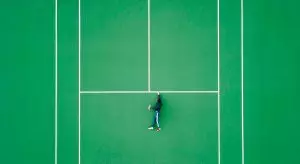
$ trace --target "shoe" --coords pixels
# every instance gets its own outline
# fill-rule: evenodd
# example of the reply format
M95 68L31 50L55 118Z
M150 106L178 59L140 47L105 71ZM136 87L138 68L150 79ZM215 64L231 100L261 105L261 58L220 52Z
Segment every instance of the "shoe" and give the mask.
M161 131L161 128L157 128L156 130L157 132Z
M154 128L152 126L147 128L150 130L153 130Z
M158 90L157 95L160 95L160 92Z

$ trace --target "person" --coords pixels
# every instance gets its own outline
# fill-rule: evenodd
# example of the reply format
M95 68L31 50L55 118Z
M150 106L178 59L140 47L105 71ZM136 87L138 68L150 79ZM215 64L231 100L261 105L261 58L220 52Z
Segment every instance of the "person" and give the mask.
M160 131L161 129L159 123L159 117L161 108L163 104L162 103L161 97L159 92L157 93L157 97L155 105L152 108L151 103L148 107L149 112L151 109L154 110L154 114L155 112L152 125L148 127L149 130L153 130L156 126L156 131Z

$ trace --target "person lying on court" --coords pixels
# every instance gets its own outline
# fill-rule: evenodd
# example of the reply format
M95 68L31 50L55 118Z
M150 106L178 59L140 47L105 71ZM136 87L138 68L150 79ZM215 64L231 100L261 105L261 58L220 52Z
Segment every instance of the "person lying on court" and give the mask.
M148 128L149 130L153 130L156 126L156 131L160 131L161 129L159 125L159 116L161 108L163 104L162 103L161 97L159 91L157 94L157 97L155 105L152 108L151 103L148 107L149 112L151 109L154 110L154 116L152 125L149 127Z

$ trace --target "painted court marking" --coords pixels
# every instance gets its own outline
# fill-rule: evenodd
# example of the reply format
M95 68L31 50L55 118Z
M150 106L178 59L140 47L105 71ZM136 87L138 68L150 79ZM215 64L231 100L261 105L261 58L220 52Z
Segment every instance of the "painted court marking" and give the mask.
M217 88L218 92L217 100L218 104L218 137L218 164L221 164L221 132L220 115L220 82L220 13L219 11L220 7L219 0L217 0L217 60L218 74L217 72L218 80L218 84Z
M150 94L155 93L155 95L158 91L82 91L79 93L84 94ZM199 93L206 94L215 94L219 92L217 91L159 91L161 93L168 94L166 93L181 94L189 94L194 93L201 94Z
M150 14L150 0L148 0L148 9L147 7L148 13L148 19L147 17L148 21L148 91L151 91L151 38L150 36L151 32L150 34L151 28L150 30L151 26L150 17L151 19Z
M80 95L81 87L81 0L78 0L78 160L79 164L81 163L81 93Z
M241 0L241 128L243 129L241 129L242 151L242 164L244 164L244 2L245 1Z
M54 157L54 163L57 164L57 160L58 140L58 122L57 118L58 120L58 39L58 20L57 22L58 15L57 0L55 0L55 34L55 141L54 150L55 148Z

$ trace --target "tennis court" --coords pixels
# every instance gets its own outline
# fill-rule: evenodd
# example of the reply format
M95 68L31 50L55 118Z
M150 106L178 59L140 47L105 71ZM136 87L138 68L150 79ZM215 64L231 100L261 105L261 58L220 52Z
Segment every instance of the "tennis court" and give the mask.
M81 18L79 35L81 35L80 46L80 81L81 85L80 100L80 159L81 163L218 163L219 146L218 111L218 38L217 1L211 2L207 1L196 3L192 1L147 1L134 0L130 1L83 1L81 7ZM163 130L158 135L146 129L151 123L153 114L146 111L148 104L154 102L156 90L162 93L164 106L161 115L161 126Z
M300 25L296 7L300 2L289 1L285 3L278 1L203 0L199 1L189 0L90 0L68 1L64 0L48 1L31 0L30 3L21 2L16 3L4 2L0 11L3 24L1 28L2 41L1 72L3 76L0 85L2 93L0 120L1 128L0 163L7 164L74 164L235 164L266 164L299 163L300 144L298 140L300 136L299 127L299 106L296 102L299 97L297 93L299 80L298 51L297 41ZM154 103L157 91L162 94L163 106L160 118L161 132L151 131L146 128L152 123L153 112L147 111L147 106Z

